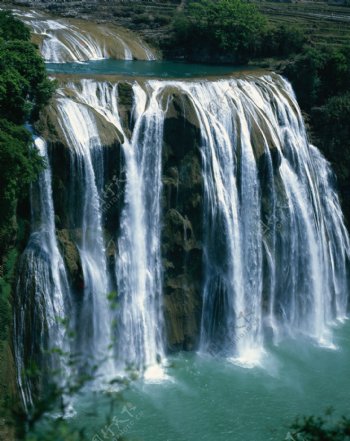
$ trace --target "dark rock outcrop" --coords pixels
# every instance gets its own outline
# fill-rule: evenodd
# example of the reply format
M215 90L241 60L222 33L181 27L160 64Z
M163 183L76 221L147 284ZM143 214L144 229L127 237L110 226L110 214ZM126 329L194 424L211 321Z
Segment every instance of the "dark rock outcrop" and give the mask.
M164 299L165 319L167 330L168 344L169 350L193 350L198 342L201 305L202 237L202 180L200 150L200 133L194 112L187 97L177 95L175 91L169 98L169 103L164 125L163 168L163 227L162 248L164 263Z

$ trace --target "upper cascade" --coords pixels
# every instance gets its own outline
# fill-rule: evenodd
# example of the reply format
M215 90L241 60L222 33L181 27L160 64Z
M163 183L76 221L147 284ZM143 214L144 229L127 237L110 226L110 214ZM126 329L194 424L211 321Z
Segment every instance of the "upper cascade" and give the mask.
M15 9L12 12L29 26L33 33L33 40L38 43L43 57L46 62L57 63L90 61L111 58L125 60L155 60L156 56L146 43L143 42L140 37L129 31L121 27L110 24L98 24L78 19L58 18L53 18L43 13L32 10L28 12L20 9Z

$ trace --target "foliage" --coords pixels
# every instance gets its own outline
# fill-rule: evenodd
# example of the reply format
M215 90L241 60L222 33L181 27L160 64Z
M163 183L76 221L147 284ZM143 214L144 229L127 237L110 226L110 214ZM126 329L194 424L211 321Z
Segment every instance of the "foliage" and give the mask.
M54 84L47 78L44 63L39 54L35 46L28 41L5 41L0 46L0 117L6 118L15 123L22 124L27 120L35 120L38 116L39 112L44 105L46 105L51 96L54 89Z
M350 441L350 419L343 417L336 422L332 417L333 409L328 409L324 417L316 417L312 416L300 418L297 418L291 426L291 432L288 432L286 440L305 441Z
M45 65L35 45L30 42L30 33L28 29L22 22L15 18L8 12L0 11L0 117L5 118L17 124L22 124L29 120L33 121L37 118L42 107L46 105L54 90L55 84L47 78Z
M302 53L296 56L286 67L283 72L292 83L300 105L302 109L311 115L310 124L314 142L321 150L331 163L336 174L340 193L343 211L349 225L350 219L349 187L350 169L350 50L346 45L338 48L324 47L315 48L309 47Z
M329 98L323 106L313 109L314 122L315 128L317 128L318 137L323 140L323 143L329 147L329 153L333 156L339 154L339 150L343 148L347 145L350 147L350 89L346 94Z
M7 11L0 11L0 39L9 40L19 40L28 41L30 38L30 30L26 27L9 12Z
M279 26L270 26L264 37L260 54L260 56L275 57L284 57L293 54L301 53L307 41L306 35L302 32L300 28L296 26L291 26L281 25Z
M176 43L182 45L187 52L194 53L204 47L213 53L220 54L228 54L234 57L239 62L247 61L251 56L257 53L260 49L263 37L267 29L267 20L259 13L254 5L243 0L200 0L190 4L188 10L184 13L178 14L173 25Z
M0 225L0 248L4 253L16 229L15 216L18 197L25 196L28 184L35 179L43 164L39 156L31 146L32 142L30 133L22 125L28 121L34 121L38 116L40 111L50 98L56 85L47 78L44 63L34 45L29 41L30 33L24 24L7 12L0 11L0 73L0 208L1 212Z
M344 214L348 221L350 220L350 192L349 188L350 172L350 89L346 94L329 98L323 106L312 108L312 119L315 142L325 155L332 163L333 168L337 178L338 186L342 199Z
M25 194L29 183L35 179L38 173L42 168L43 164L41 159L38 155L35 150L31 148L31 135L25 128L16 125L4 119L0 119L0 186L1 190L0 197L0 210L1 214L0 229L0 245L2 250L4 250L13 236L17 225L12 220L16 211L17 201L19 197Z
M310 47L300 54L285 68L284 73L292 82L299 100L300 105L306 110L310 110L314 105L322 105L326 99L350 89L350 51L348 47L332 48L326 47L314 48Z
M173 24L173 30L175 42L171 41L171 45L175 45L185 52L187 58L200 58L206 51L211 61L216 61L222 56L231 61L238 63L243 63L258 57L275 56L282 57L292 54L301 52L307 41L305 34L296 26L270 26L264 16L260 14L254 5L244 0L197 0L189 5L187 10L176 15Z
M4 265L1 269L2 275L5 277L0 277L0 321L1 325L0 330L0 341L6 340L11 324L12 320L11 307L10 302L11 284L13 280L14 275L15 263L17 258L17 254L16 250L11 250L8 254Z

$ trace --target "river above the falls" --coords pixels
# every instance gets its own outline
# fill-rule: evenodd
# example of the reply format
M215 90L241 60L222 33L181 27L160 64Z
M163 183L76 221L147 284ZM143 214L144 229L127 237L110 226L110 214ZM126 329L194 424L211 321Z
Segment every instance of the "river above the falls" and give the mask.
M57 63L46 63L47 71L51 74L106 75L115 75L135 77L180 78L186 78L227 75L238 72L247 72L256 70L256 67L244 66L216 65L200 64L192 64L179 62L165 61L136 61L105 59L96 61Z

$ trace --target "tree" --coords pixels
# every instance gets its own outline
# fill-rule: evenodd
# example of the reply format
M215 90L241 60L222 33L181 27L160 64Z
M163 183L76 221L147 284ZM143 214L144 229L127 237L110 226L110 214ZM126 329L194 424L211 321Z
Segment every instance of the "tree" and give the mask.
M30 33L29 29L25 26L8 11L0 11L0 39L9 40L17 40L28 41L30 38Z
M263 37L267 29L267 20L259 13L254 5L242 0L201 0L190 4L186 15L183 13L178 15L174 23L174 29L178 42L183 45L187 51L194 52L204 47L213 52L234 56L238 62L245 62L259 51Z
M0 11L0 167L0 208L1 212L0 225L0 247L2 254L6 249L17 225L13 221L16 212L17 200L24 195L29 183L35 180L43 165L40 157L32 147L32 136L22 125L26 122L31 122L37 119L40 111L49 100L55 88L55 83L50 81L47 77L44 63L36 47L29 41L30 33L26 26L7 12Z
M283 73L291 80L295 89L300 106L309 112L312 107L324 104L325 100L342 92L346 92L350 87L350 51L348 47L344 47L337 49L325 46L318 48L308 47L305 51L295 57L291 63L287 65Z
M307 41L306 35L304 33L299 27L291 25L280 25L279 27L271 26L265 34L261 50L261 56L284 57L293 54L301 53Z
M5 118L15 123L22 124L28 120L35 120L43 106L46 105L54 90L55 86L47 77L44 63L39 54L36 47L28 41L16 41L6 41L0 44L0 117Z

